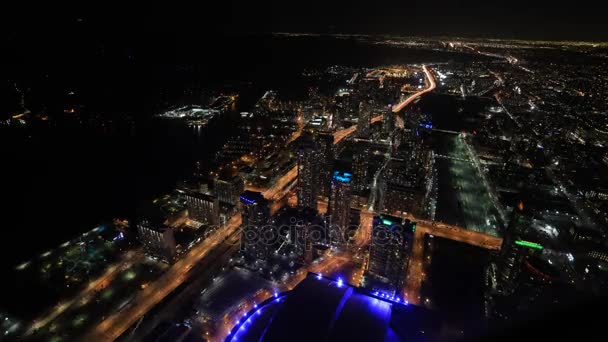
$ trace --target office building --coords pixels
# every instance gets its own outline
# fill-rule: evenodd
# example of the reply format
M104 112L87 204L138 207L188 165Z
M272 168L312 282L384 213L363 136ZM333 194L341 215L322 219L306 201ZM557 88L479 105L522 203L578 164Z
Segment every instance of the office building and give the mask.
M347 172L335 171L332 178L331 187L331 192L328 210L330 216L329 239L332 246L342 248L346 246L347 240L346 234L350 221L351 188L352 174Z
M246 191L240 196L241 204L242 225L241 242L241 250L246 257L253 259L263 259L270 255L270 245L264 239L264 229L267 225L270 219L270 211L268 202L260 192Z

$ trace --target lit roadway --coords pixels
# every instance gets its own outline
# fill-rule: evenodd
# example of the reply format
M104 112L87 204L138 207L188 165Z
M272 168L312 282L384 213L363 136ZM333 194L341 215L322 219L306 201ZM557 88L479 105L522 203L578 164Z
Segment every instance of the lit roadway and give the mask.
M126 307L103 320L84 340L91 341L112 341L116 339L125 331L181 284L190 276L190 269L198 263L204 258L216 247L229 237L241 225L241 215L237 214L231 218L227 225L222 227L212 235L194 247L182 258L174 264L158 279L147 286L144 290L140 291L136 298Z
M431 73L427 67L423 64L423 71L424 71L429 83L429 87L423 90L412 95L392 108L393 113L398 113L417 98L422 95L426 93L430 92L436 88L436 84L434 79Z
M124 270L132 266L133 264L141 259L143 255L139 250L132 250L123 255L121 260L108 267L104 273L95 280L91 281L78 295L74 296L71 300L59 303L55 306L46 315L35 320L28 329L25 334L27 336L42 328L66 311L70 307L78 302L91 297L95 292L104 288L118 275Z
M420 294L420 289L425 276L423 269L424 245L424 235L431 235L465 243L487 249L494 250L499 250L503 240L500 238L470 230L457 226L438 222L418 219L410 215L405 217L417 223L406 279L406 285L403 291L403 297L413 304L420 304L421 299Z
M354 125L347 128L342 129L335 132L334 133L334 144L336 144L357 130L357 125ZM372 118L371 121L372 124L382 120L383 116L384 115L379 115Z

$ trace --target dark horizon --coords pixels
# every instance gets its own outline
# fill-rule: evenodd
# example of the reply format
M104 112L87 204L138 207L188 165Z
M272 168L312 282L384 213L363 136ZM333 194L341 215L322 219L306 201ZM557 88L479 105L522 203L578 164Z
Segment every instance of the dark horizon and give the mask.
M51 12L5 11L2 23L5 36L10 39L24 32L42 36L61 33L78 34L71 29L82 28L82 24L100 35L109 37L113 34L158 33L182 35L202 38L219 34L232 33L309 32L331 34L335 33L380 35L384 34L429 37L446 36L451 37L541 40L608 41L608 24L603 19L603 9L601 5L590 1L578 1L575 6L540 0L533 3L518 0L497 4L474 0L464 0L455 2L440 1L422 2L377 1L372 4L356 4L341 1L328 3L287 3L267 0L264 4L247 2L232 1L174 8L160 8L152 6L141 8L135 6L116 8L108 7L84 10L63 10L55 8Z

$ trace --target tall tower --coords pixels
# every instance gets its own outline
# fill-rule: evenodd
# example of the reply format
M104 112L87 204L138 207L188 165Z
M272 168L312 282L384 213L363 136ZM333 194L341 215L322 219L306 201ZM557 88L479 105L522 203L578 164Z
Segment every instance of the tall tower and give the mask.
M242 208L242 220L241 251L247 256L254 259L265 259L269 253L269 245L266 243L263 229L269 221L270 217L270 209L267 201L260 192L245 191L240 197Z
M315 142L311 139L302 142L298 149L298 163L297 167L298 173L297 194L298 200L298 206L302 208L311 208L316 210L317 206L317 198L319 191L319 162L321 158L317 151Z
M344 172L335 171L332 178L331 187L331 193L328 213L330 216L330 229L329 227L330 242L334 247L342 248L346 246L347 238L346 234L349 223L351 196L351 186L352 174Z

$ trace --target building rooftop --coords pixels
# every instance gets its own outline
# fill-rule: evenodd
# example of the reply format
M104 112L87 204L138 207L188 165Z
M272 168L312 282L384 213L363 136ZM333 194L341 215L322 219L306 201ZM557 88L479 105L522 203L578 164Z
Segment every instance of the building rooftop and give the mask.
M291 291L278 294L255 307L236 324L226 341L318 341L322 340L339 341L404 341L439 338L438 332L442 331L440 320L429 310L411 305L399 298L385 294L373 292L344 283L341 279L330 279L317 274L309 273L307 277Z
M264 197L261 192L258 192L247 190L241 194L240 197L241 201L247 203L251 204L252 203L264 203L268 201L264 198Z

